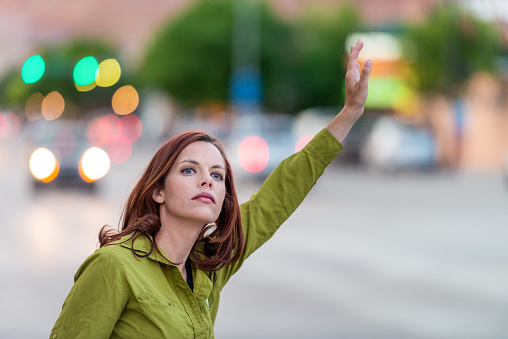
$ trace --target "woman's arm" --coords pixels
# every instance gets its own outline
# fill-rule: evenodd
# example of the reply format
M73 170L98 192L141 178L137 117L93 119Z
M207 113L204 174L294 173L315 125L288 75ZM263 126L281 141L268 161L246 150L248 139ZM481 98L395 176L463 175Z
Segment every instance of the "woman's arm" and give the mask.
M342 145L330 132L323 128L301 151L292 155L281 162L265 181L258 191L251 196L250 200L240 206L241 217L245 238L245 248L239 260L235 263L227 266L217 272L217 283L220 289L224 286L229 279L242 265L247 258L270 238L303 201L308 193L329 164L342 151Z
M244 252L238 262L225 268L218 273L218 283L223 286L232 274L240 268L244 260L271 237L282 223L292 214L304 199L329 164L342 150L342 142L355 122L362 114L367 97L368 85L368 78L372 65L371 61L367 61L360 77L357 59L359 53L363 46L363 42L359 41L352 49L347 68L346 77L346 102L344 108L330 123L327 127L320 132L299 152L285 159L269 176L257 193L253 195L249 201L241 205L242 222L246 241Z
M360 118L363 113L365 103L367 99L368 89L368 81L370 73L372 69L372 62L370 59L366 61L360 74L360 67L357 61L360 52L364 45L363 41L359 40L356 45L351 48L351 52L347 66L345 81L345 106L337 116L330 122L326 128L336 139L342 143L356 121Z
M121 314L127 301L127 291L124 280L124 276L119 263L113 254L99 250L86 259L76 274L74 284L62 307L62 311L53 328L50 338L109 338L117 321Z

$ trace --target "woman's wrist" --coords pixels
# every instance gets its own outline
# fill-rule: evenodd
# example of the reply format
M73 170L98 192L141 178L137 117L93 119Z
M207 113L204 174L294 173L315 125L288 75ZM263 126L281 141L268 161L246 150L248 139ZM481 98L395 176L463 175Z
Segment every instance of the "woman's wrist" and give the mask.
M339 114L341 114L346 118L347 116L347 119L353 121L354 124L362 115L364 111L364 105L348 105L346 104L340 112Z
M345 106L340 112L328 125L326 129L342 144L352 127L361 116L364 110L363 107L353 109Z

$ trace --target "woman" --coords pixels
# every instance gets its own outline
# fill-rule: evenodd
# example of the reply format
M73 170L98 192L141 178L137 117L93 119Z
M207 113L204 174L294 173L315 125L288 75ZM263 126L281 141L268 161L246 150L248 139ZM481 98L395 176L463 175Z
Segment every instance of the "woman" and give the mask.
M360 41L352 48L346 72L346 102L342 111L303 149L282 162L249 201L239 206L235 191L231 169L220 143L211 136L196 132L183 133L167 142L155 155L129 197L123 215L122 231L116 234L103 228L99 236L101 247L84 262L75 275L75 283L63 305L62 311L52 331L51 338L188 338L192 337L209 338L214 336L213 325L217 314L221 290L247 257L268 240L299 205L327 166L342 149L342 142L352 126L362 114L367 96L368 78L373 64L368 59L360 75L357 58L364 43Z

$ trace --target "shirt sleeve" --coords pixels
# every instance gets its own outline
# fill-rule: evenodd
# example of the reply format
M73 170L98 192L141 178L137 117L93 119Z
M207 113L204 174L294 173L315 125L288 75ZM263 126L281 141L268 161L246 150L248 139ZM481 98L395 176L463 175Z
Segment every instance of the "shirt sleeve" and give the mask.
M109 338L117 321L120 317L127 301L127 296L123 272L117 258L111 253L98 250L84 261L75 276L75 282L63 305L61 313L55 324L49 338Z
M245 236L245 248L240 259L235 263L224 268L222 274L218 274L218 279L222 279L222 286L237 271L248 257L263 244L268 241L282 224L298 207L332 160L342 151L343 146L328 130L323 129L300 151L282 161L266 180L258 191L251 196L250 200L240 206L242 222Z

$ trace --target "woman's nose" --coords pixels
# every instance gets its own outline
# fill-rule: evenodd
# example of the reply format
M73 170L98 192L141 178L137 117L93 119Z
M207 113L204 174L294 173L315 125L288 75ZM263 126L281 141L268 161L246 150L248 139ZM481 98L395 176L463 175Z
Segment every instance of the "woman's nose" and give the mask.
M208 185L211 189L213 182L214 181L210 178L206 178L206 177L201 180L203 180L201 184L201 187Z

